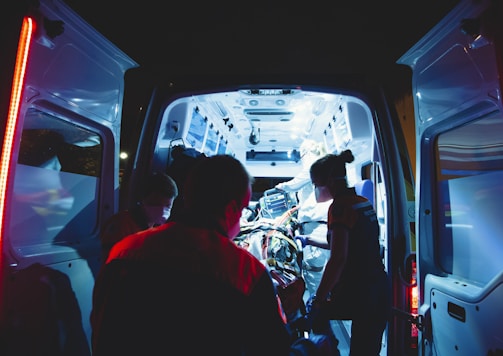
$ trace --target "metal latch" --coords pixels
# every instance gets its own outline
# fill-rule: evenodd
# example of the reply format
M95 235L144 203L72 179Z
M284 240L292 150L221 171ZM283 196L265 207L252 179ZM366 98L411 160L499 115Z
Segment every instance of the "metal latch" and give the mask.
M413 314L396 308L392 308L393 312L399 316L400 317L405 319L409 322L415 325L419 331L424 331L423 315L419 314Z

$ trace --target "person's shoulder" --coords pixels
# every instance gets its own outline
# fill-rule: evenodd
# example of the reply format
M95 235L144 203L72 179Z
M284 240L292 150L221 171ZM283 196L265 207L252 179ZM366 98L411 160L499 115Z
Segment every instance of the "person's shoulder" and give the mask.
M355 209L361 208L371 204L368 198L364 196L360 195L357 194L354 188L350 188L350 192L353 192L347 196L346 199L346 204L351 206Z
M220 271L227 275L233 282L232 283L245 294L249 294L255 287L260 279L267 275L267 268L261 261L244 248L237 246L232 240L224 239L223 244L224 248L222 249L223 255L218 257L220 261Z
M116 243L115 243L110 251L107 261L108 264L112 259L124 258L130 258L135 255L135 251L137 251L144 243L146 239L150 234L150 231L143 230L126 236Z
M355 193L353 188L350 188L346 193L336 197L335 200L336 204L333 205L335 205L342 206L350 208L356 203L357 203L367 199L361 196L360 196Z

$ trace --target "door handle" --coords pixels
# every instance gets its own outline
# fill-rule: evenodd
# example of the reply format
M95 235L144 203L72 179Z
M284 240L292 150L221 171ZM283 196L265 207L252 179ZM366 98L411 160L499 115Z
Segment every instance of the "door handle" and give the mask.
M466 318L466 313L465 308L462 307L454 303L450 302L448 302L448 314L452 317L463 322L465 322Z

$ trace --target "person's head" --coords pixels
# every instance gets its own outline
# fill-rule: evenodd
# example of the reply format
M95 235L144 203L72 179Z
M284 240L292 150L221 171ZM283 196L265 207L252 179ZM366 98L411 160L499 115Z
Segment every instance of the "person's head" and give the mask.
M308 167L318 158L326 154L326 150L324 144L310 139L305 139L299 148L299 151L302 163L304 167Z
M310 170L311 181L315 187L315 194L317 202L325 202L335 197L338 193L347 188L346 169L346 163L350 163L354 161L354 156L350 150L345 150L338 155L334 154L328 154L314 162L311 167Z
M175 199L178 195L178 189L174 180L166 174L162 173L154 173L146 179L144 186L143 197L141 202L147 218L149 226L164 224L169 217L172 206Z
M243 208L248 206L251 195L251 186L253 179L246 170L240 161L229 155L216 155L202 160L195 165L188 175L185 185L185 195L184 199L185 207L188 211L197 215L193 217L198 220L198 216L209 216L219 223L231 239L239 233L240 228L239 224Z

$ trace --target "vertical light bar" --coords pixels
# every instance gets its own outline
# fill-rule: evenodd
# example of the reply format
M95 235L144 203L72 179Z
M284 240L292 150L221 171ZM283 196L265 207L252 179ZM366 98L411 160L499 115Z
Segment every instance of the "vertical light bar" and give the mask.
M411 260L411 277L410 281L411 285L410 290L410 311L411 315L417 316L418 314L419 301L418 297L417 274L417 270L416 259ZM418 345L418 334L419 330L416 324L412 323L411 325L410 344L410 349L417 349Z
M35 24L32 18L28 17L23 19L16 58L12 88L8 114L6 125L5 133L1 155L0 168L0 212L1 216L0 221L0 266L4 265L2 259L5 219L5 208L7 186L9 175L9 168L12 152L12 148L14 140L22 93L24 85L24 81L32 35L34 31ZM3 294L0 291L0 296Z

